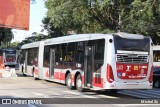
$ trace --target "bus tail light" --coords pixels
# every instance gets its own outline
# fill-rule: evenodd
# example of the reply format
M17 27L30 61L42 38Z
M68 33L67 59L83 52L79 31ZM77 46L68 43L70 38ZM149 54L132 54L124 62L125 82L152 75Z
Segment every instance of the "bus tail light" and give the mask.
M111 83L114 81L114 77L113 72L111 65L107 64L107 76L106 74L107 80L110 84Z
M151 69L149 77L149 82L152 83L153 81L153 67L151 67Z

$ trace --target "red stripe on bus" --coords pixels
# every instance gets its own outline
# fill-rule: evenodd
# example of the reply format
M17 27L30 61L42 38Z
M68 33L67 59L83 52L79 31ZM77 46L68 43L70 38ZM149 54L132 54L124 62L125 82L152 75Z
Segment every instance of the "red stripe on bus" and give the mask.
M46 72L46 77L49 77L49 71Z
M65 73L61 73L60 75L61 79L60 77L61 80L65 80Z
M37 76L38 74L38 69L34 69L36 70L34 71Z
M82 77L82 84L84 84L84 76L80 76Z
M94 86L98 87L103 88L103 78L95 78L94 76L93 81L93 86Z
M54 73L54 79L65 80L65 73L55 72Z

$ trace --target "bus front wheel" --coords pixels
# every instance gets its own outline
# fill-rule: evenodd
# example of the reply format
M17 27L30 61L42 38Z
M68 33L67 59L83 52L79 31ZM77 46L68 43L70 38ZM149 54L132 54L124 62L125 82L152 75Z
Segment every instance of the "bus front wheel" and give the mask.
M79 92L83 92L84 90L82 87L82 79L80 74L79 74L76 79L76 87Z
M26 76L26 74L24 74L24 68L23 65L21 69L23 76Z
M66 81L67 88L71 90L73 88L72 83L71 76L70 72L67 76Z

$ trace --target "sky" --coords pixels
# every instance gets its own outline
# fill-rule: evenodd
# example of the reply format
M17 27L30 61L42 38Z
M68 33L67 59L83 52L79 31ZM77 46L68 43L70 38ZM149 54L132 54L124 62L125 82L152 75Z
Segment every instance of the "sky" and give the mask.
M40 26L44 24L42 24L42 19L45 17L47 10L44 5L44 0L37 0L37 2L33 4L30 4L30 22L29 31L22 30L18 30L14 29L12 31L14 35L14 40L13 38L12 42L20 42L26 38L26 37L30 37L33 32L43 33L46 34L46 32L41 32L42 27Z

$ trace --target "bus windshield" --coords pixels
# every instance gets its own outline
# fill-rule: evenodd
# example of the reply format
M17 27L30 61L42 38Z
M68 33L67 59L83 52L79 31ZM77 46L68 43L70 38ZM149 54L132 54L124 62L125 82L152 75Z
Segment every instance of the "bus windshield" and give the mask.
M123 38L118 36L114 36L115 46L116 52L116 54L118 50L123 51L138 51L145 52L149 52L150 48L149 49L150 45L150 39L149 38L139 39L131 39Z
M10 50L4 50L5 54L5 58L6 62L15 62L16 60L16 50L8 49Z

